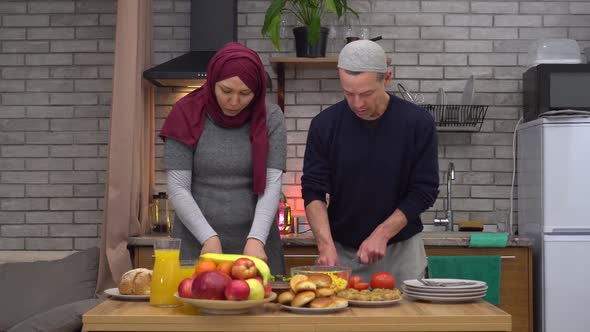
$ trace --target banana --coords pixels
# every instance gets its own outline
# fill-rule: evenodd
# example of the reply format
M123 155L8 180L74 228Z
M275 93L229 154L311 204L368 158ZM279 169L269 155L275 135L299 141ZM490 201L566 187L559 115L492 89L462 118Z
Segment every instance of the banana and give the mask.
M254 262L259 275L262 277L264 286L270 278L271 274L269 266L263 260L256 257L246 255L232 254L207 253L200 255L200 259L207 259L211 260L217 264L224 262L229 262L233 263L240 258L249 258Z

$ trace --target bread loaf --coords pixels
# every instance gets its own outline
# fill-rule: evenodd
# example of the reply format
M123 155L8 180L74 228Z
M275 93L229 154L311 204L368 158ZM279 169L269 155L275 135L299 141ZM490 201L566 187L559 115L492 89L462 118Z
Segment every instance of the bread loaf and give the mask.
M143 268L139 268L128 271L124 273L118 285L119 293L126 295L149 295L151 290L152 271L148 269Z

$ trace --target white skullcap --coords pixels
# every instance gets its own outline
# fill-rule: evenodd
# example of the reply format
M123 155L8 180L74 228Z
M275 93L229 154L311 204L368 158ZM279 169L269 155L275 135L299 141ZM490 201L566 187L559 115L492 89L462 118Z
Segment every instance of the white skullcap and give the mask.
M346 44L339 54L338 63L338 68L351 71L360 72L371 72L384 73L387 71L386 56L385 52L381 46L375 42L368 40L358 40Z

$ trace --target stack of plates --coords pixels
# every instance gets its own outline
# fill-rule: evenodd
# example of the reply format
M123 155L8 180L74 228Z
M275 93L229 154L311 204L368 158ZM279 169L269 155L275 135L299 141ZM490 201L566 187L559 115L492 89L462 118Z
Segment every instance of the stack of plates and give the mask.
M416 300L421 300L435 302L442 302L446 303L475 301L484 297L488 288L487 283L478 280L458 279L421 279L428 284L428 286L416 279L403 281L403 287L404 297Z

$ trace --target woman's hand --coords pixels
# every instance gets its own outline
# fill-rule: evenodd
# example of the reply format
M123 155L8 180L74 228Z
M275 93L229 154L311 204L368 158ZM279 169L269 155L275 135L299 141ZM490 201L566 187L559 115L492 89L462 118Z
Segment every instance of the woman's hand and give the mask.
M208 253L223 253L222 247L219 236L212 236L204 242L201 250L201 254Z
M253 256L261 259L265 261L268 259L265 252L264 247L264 243L257 239L253 238L248 238L243 253L245 255Z

